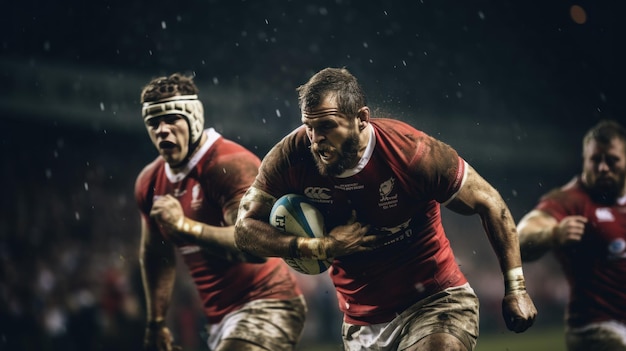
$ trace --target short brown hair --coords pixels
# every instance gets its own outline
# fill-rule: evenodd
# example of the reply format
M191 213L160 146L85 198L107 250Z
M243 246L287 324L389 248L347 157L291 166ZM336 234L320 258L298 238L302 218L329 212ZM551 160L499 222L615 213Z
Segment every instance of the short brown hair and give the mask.
M626 129L621 125L617 122L613 120L602 120L590 129L588 130L583 139L583 148L589 141L594 140L601 144L609 144L613 138L617 138L623 141L626 146Z
M346 68L325 68L311 77L308 82L296 89L299 94L299 105L302 110L311 109L316 107L330 94L334 94L340 111L347 116L355 116L360 108L366 105L366 97L360 85L355 77Z
M152 79L142 90L141 95L141 103L157 101L159 100L177 95L193 95L198 94L199 90L193 81L193 77L184 75L180 73L174 73L167 77L164 76Z

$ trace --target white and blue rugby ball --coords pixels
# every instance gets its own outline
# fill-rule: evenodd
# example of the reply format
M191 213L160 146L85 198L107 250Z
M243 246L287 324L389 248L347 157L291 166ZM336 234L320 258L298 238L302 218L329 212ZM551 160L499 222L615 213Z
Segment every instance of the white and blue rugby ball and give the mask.
M309 199L304 196L296 194L288 194L279 198L275 203L270 213L270 224L281 231L302 237L317 238L325 236L324 219L321 212L315 207ZM284 258L284 261L295 270L301 273L312 275L319 274L327 270L332 263L332 259L321 260L302 258Z

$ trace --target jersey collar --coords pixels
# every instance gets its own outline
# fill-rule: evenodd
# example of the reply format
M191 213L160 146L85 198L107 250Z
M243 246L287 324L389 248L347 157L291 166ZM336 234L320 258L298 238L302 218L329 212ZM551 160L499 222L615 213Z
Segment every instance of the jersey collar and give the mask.
M358 163L354 168L346 170L341 174L335 177L338 178L346 178L354 175L358 173L366 166L372 155L376 144L376 139L374 129L372 125L368 124L366 128L368 128L370 132L370 137L367 145L362 157L361 158Z
M169 181L173 183L177 183L186 177L193 168L197 165L199 161L206 153L215 142L221 135L213 128L209 128L204 130L208 137L207 140L197 151L189 160L187 164L178 172L174 173L168 163L165 163L165 173Z

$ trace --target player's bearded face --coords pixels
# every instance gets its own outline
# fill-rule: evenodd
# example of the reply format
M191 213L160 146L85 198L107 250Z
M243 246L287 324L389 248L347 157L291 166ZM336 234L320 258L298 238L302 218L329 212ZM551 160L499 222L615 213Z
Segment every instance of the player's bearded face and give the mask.
M189 127L186 120L182 117L178 115L166 115L166 116L150 119L146 124L151 139L160 154L169 165L179 165L185 158L189 150Z
M614 139L607 145L598 143L592 139L585 147L583 153L584 160L583 167L583 181L591 193L592 197L598 202L612 204L622 195L626 186L626 154L624 143L618 139Z
M359 146L359 133L353 128L348 132L346 137L339 145L335 146L326 141L319 143L313 143L311 147L311 151L315 160L319 173L325 176L336 176L341 174L346 170L354 166L357 162Z

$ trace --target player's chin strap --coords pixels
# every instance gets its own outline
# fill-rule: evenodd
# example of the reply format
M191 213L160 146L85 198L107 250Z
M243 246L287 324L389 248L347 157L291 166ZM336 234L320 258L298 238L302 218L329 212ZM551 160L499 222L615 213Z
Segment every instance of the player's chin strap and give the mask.
M199 145L204 128L204 114L202 102L198 99L198 95L178 95L150 102L144 102L142 109L142 116L146 124L150 119L166 115L181 115L187 120L189 127L189 147L186 157L178 164L170 167L177 168L185 164Z

